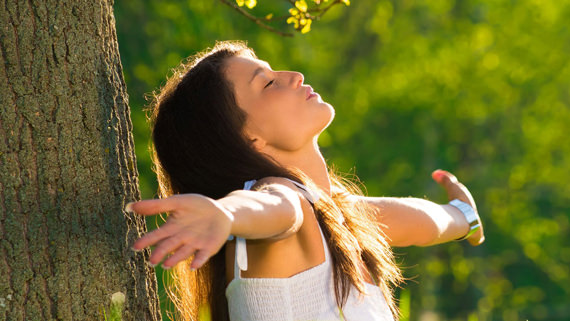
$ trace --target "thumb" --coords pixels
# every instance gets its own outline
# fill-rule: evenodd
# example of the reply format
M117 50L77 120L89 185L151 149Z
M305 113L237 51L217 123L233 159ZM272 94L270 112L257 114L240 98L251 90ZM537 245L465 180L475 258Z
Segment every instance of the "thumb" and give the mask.
M447 189L448 189L451 185L459 183L456 177L452 174L444 170L438 169L433 172L432 173L432 178L439 184L443 187Z
M440 185L445 189L448 195L449 200L453 199L458 198L466 202L471 203L468 195L468 191L460 184L455 176L449 172L444 170L439 169L432 172L432 178Z
M454 175L444 170L439 169L432 172L432 178L445 189L448 195L448 200L458 199L468 204L477 212L476 205L472 196L468 189L464 185L460 183ZM480 227L473 235L468 238L469 243L474 246L481 244L485 239L481 222L480 218L478 218L479 223Z

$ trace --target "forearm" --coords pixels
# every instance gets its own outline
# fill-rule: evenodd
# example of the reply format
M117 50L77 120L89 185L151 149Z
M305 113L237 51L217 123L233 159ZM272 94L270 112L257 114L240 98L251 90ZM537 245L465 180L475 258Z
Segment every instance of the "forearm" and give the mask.
M426 200L417 198L368 197L364 199L379 210L377 218L383 229L391 245L396 246L408 246L412 245L423 246L427 246L446 242L460 238L468 233L469 227L464 215L456 208L448 204L442 205Z
M254 191L240 190L232 192L225 197L218 200L219 204L233 215L233 220L231 234L240 237L251 239L278 238L297 231L302 224L303 220L303 214L298 196L292 191L284 186L276 185L264 187L264 191Z

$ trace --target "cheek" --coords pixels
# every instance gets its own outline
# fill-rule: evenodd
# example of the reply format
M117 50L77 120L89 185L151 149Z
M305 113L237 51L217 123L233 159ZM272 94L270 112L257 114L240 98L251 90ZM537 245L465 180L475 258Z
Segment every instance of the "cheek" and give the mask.
M256 123L261 133L270 144L285 149L289 149L290 144L295 145L300 138L306 135L308 131L307 124L303 119L303 115L300 115L299 112L290 106L280 106L280 108L269 108L258 114L253 119ZM278 106L270 106L274 107Z
M313 136L317 135L325 129L332 120L334 113L330 105L322 102L310 101L305 101L296 96L288 95L282 95L278 92L275 92L270 95L266 95L261 99L254 100L250 98L247 112L248 114L248 125L252 134L256 134L261 136L273 145L285 149L290 149L299 144L304 143ZM247 100L246 96L243 100Z
M272 137L277 132L281 131L282 124L285 120L282 114L279 113L283 111L277 106L270 104L266 101L257 100L259 101L252 101L245 110L247 114L247 126L252 133L263 137L266 139Z

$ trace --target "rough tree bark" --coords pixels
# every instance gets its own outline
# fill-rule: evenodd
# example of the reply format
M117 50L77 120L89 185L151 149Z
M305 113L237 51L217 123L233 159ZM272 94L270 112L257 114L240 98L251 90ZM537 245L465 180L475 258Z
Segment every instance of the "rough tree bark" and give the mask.
M139 198L138 183L126 90L120 62L111 0L74 0L60 1L38 0L7 0L0 3L0 300L0 320L103 320L103 308L108 308L112 293L121 292L127 295L123 320L160 320L155 275L146 263L148 252L135 253L129 249L134 239L145 229L144 220L122 211L125 203Z

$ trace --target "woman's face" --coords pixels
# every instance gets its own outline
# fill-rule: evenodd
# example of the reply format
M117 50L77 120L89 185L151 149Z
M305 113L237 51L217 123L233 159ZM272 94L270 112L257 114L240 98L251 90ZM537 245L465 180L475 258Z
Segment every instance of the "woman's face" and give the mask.
M246 132L249 137L255 140L256 147L261 148L268 146L284 151L293 151L303 148L308 143L312 144L313 139L328 126L334 116L334 110L330 104L323 102L320 96L312 92L312 87L303 84L304 78L301 73L288 71L273 71L266 62L246 56L235 56L227 60L226 76L233 85L236 99L239 107L247 113Z

